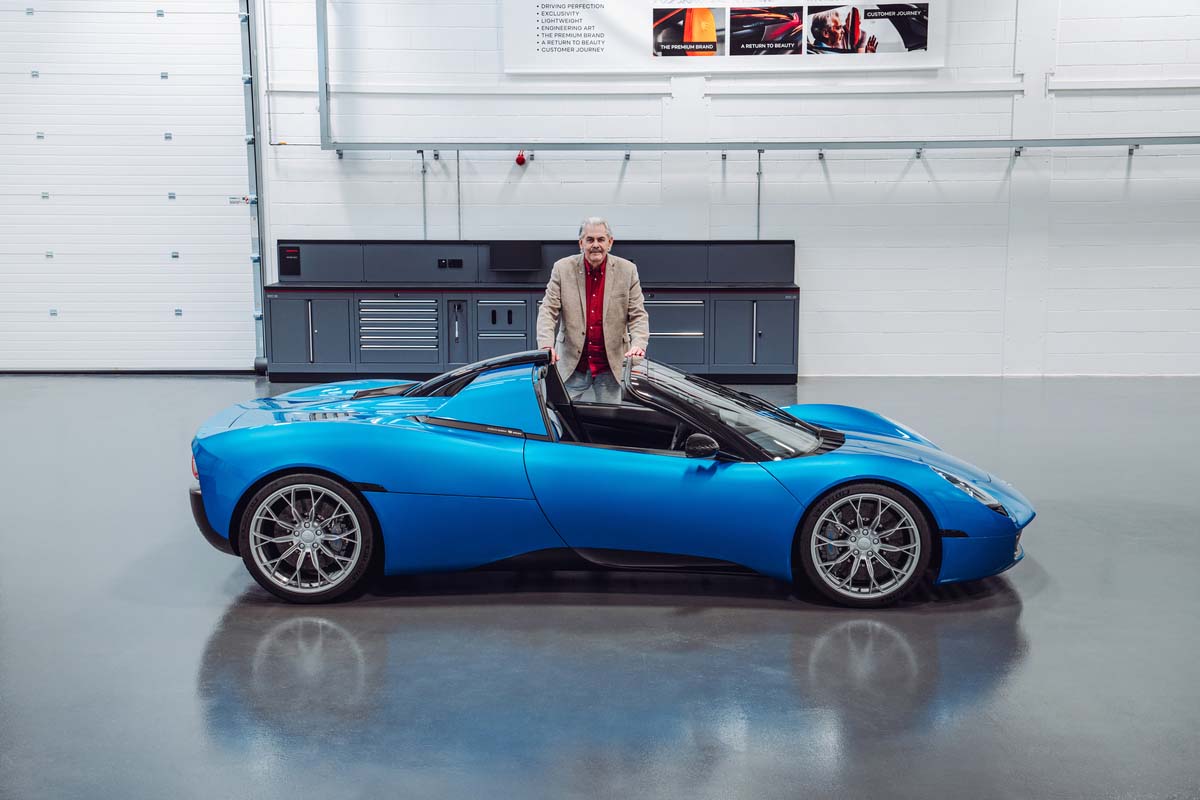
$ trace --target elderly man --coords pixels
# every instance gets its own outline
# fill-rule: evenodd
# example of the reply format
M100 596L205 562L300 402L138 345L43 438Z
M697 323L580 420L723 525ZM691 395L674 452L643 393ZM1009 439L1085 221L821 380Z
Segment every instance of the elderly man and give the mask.
M611 228L603 218L589 217L581 223L579 235L580 254L561 259L554 264L537 321L538 347L549 351L572 398L579 399L590 390L595 401L605 403L619 403L621 398L620 376L624 358L644 357L649 335L648 321L636 265L610 253L613 243Z

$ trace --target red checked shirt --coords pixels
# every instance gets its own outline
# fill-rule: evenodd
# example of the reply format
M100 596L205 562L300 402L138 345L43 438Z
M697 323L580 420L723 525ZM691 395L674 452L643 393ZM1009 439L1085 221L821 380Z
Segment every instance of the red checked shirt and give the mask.
M587 327L583 351L585 362L592 377L610 369L605 348L603 325L603 309L604 287L607 259L596 269L584 260L586 279L586 309Z

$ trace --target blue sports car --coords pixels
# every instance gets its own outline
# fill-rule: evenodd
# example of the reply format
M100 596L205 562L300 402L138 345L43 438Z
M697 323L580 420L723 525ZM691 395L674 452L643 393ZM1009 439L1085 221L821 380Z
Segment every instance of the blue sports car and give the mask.
M774 406L758 398L648 360L626 364L621 404L572 402L544 350L485 360L424 381L360 380L322 385L235 405L204 422L193 441L192 511L202 533L217 549L240 556L257 582L280 598L303 603L325 602L362 588L373 571L393 574L523 565L701 571L750 571L788 581L804 581L838 604L869 608L897 602L928 573L939 583L978 579L1006 570L1022 558L1021 533L1035 515L1030 503L1012 486L945 452L915 432L868 410L838 405Z

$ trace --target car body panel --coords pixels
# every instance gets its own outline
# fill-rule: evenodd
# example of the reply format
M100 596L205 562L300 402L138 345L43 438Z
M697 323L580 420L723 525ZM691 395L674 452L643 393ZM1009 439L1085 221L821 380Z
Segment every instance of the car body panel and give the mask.
M551 442L527 441L525 465L539 503L565 542L574 548L681 554L733 563L785 580L791 577L791 545L801 511L797 502L761 464L721 461L664 453Z
M878 414L865 409L851 406L832 404L799 404L781 407L783 410L800 419L823 427L841 431L853 431L870 434L875 434L895 439L923 444L936 449L936 445L916 432Z
M941 583L964 579L967 575L982 577L1001 571L995 561L996 553L1008 552L1008 563L1003 567L1012 566L1016 536L1028 521L1018 524L1011 516L994 511L951 484L923 463L883 454L839 450L825 455L763 464L806 506L838 486L852 482L875 481L896 486L917 499L931 514L935 535L941 536L942 556L936 581Z
M566 547L533 499L421 494L394 492L369 492L364 495L381 521L385 520L385 554L384 571L388 574L400 574L467 569L536 551Z
M313 469L333 475L350 484L374 484L388 491L460 497L466 491L468 496L533 500L522 462L523 439L422 423L407 417L392 416L350 421L327 421L274 424L234 430L193 443L206 512L214 529L228 538L232 515L238 499L263 478L280 472Z
M547 435L547 429L533 387L533 366L526 364L501 368L482 374L445 402L437 413L438 417L489 426L507 427L536 435Z

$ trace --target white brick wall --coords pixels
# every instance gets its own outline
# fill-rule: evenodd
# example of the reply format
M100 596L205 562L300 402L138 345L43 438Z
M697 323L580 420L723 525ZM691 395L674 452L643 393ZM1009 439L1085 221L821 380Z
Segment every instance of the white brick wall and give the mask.
M236 2L215 3L181 0L130 0L101 3L72 0L0 2L0 370L250 369L255 353L249 217L245 206L230 206L227 197L245 195L247 187L240 36Z
M763 160L762 237L795 239L801 302L799 368L802 374L1200 374L1200 147L1146 148L1130 159L1122 148L1026 152L1019 160L999 150L931 150L918 161L911 152L836 151L819 161L813 153L768 151ZM340 139L619 140L965 138L1189 134L1200 130L1200 94L1195 87L1146 90L1137 81L1194 78L1200 85L1200 7L1172 0L1145 0L1131 12L1127 0L1064 0L1055 6L1009 0L952 0L946 68L931 73L839 76L635 78L516 79L500 72L498 0L461 3L330 1L330 79L335 88L333 131ZM624 238L754 238L756 222L754 153L702 153L577 153L542 151L524 169L513 164L514 151L462 153L461 237L570 238L580 216L604 213ZM310 146L273 146L266 156L269 238L421 238L420 164L413 152L346 152L344 159ZM272 135L293 145L317 143L314 4L309 0L262 0L269 21ZM460 236L454 152L444 151L427 175L429 238ZM1046 90L1056 80L1126 81L1124 90ZM464 24L447 50L440 22L450 16ZM427 93L430 85L450 86L445 95Z

